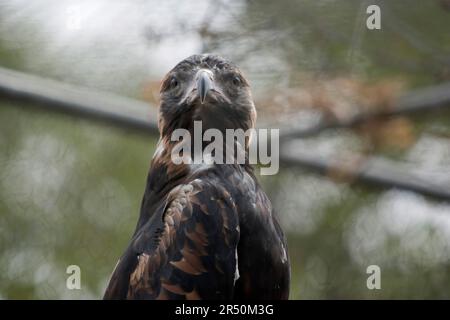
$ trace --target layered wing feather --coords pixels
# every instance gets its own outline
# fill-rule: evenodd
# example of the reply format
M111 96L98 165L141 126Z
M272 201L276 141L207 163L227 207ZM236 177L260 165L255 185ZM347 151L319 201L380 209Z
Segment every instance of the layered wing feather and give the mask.
M239 239L239 223L236 207L228 191L219 185L197 179L188 184L180 185L172 190L163 204L144 226L136 232L129 247L119 262L113 274L104 298L153 299L231 299L233 294L237 264L237 247Z

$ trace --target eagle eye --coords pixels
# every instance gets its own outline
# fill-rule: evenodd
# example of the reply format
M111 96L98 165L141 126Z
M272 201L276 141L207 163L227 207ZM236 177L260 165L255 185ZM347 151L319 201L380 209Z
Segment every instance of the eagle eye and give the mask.
M232 81L233 85L238 86L241 84L241 80L238 76L234 76L236 77L233 77Z
M175 88L178 87L179 83L177 79L174 77L172 77L169 83L169 88L170 90Z

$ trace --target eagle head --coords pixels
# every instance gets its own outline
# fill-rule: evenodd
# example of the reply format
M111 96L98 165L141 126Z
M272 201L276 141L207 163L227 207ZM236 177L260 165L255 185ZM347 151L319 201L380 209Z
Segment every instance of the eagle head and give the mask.
M180 128L192 131L194 121L202 121L203 131L213 127L223 132L227 129L241 129L246 130L254 127L256 113L248 82L240 70L231 62L219 56L207 54L191 56L177 64L165 77L162 83L160 93L159 126L162 138L167 137L176 129Z

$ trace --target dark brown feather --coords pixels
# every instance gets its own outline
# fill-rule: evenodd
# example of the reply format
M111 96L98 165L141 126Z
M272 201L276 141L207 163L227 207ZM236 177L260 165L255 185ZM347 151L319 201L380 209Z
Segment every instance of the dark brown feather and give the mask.
M192 129L193 120L202 120L205 128L232 129L240 128L246 130L253 127L256 115L248 83L236 66L217 56L200 55L191 57L178 64L166 77L161 88L160 127L161 137L151 166L141 207L140 217L131 241L114 270L104 296L107 299L288 299L290 271L286 241L275 217L269 200L258 184L248 163L242 164L211 165L199 170L194 170L187 164L175 165L171 160L171 151L174 145L170 138L171 133L178 128ZM218 105L200 106L195 100L191 106L179 101L182 95L169 90L171 78L177 76L180 81L189 82L198 68L208 68L214 72L226 97L208 103ZM238 91L228 86L230 76L241 78L241 86Z

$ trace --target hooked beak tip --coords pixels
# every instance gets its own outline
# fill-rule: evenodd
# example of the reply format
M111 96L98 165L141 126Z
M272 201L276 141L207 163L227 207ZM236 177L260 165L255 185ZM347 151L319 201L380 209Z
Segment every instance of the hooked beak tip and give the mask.
M212 81L207 71L201 71L198 77L197 84L198 96L199 94L201 104L204 104L206 97L208 93L213 87Z

